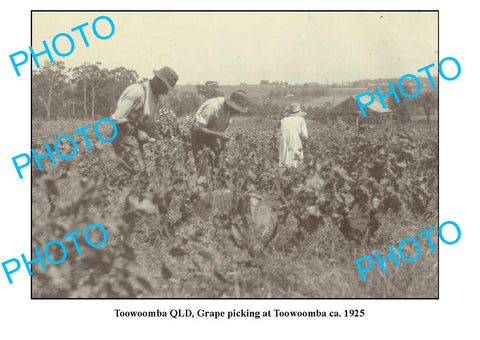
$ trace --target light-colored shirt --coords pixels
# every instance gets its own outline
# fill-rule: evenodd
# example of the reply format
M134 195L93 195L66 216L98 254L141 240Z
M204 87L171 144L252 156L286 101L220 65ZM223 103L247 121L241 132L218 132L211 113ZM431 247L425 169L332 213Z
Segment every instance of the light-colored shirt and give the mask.
M110 116L115 123L126 123L138 118L133 114L143 108L140 112L146 115L154 114L158 109L158 100L153 93L149 81L144 81L146 82L132 84L127 87L123 92L118 101L116 111Z
M198 127L197 123L201 124L214 131L224 132L231 122L230 113L226 111L224 105L225 101L225 97L217 97L206 100L200 107L197 111L195 115L195 126Z
M303 161L303 150L300 136L301 137L308 138L308 134L305 121L303 117L291 116L287 116L281 120L279 151L279 166L296 167Z

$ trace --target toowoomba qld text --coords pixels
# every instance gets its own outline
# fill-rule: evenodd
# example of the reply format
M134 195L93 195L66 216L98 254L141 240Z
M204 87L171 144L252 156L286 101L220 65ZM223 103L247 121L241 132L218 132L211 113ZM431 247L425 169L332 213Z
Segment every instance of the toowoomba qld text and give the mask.
M362 317L366 315L364 309L351 309L340 311L322 311L318 309L306 311L283 310L277 309L258 311L254 311L247 309L235 309L227 311L214 311L202 309L195 310L195 312L189 309L172 309L168 311L155 310L145 311L127 311L119 309L114 309L114 313L115 317L171 317L175 319L180 318L212 318L216 319L223 318L231 319L236 318L253 318L258 319L264 317Z

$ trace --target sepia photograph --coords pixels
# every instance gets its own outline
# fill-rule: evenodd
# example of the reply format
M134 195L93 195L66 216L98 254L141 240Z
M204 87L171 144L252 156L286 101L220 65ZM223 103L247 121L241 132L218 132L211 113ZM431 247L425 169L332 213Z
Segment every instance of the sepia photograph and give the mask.
M30 170L14 160L19 177L31 170L32 269L31 294L32 299L134 299L439 299L438 234L427 230L439 227L439 78L447 79L439 58L438 11L85 11L32 11L31 50L10 57L18 76L27 78L31 59L32 156ZM458 61L444 58L444 71Z

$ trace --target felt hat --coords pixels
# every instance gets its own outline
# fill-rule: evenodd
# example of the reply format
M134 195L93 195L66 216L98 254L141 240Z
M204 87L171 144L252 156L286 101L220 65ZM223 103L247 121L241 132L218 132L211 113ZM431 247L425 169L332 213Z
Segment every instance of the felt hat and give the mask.
M238 90L238 91L233 92L230 97L225 99L225 103L232 108L241 113L246 113L248 109L248 96L246 92L242 90Z
M162 80L170 91L173 89L179 77L178 76L176 72L172 69L166 66L159 70L155 70L153 71L154 75Z
M306 113L301 110L301 105L298 103L291 103L289 109L288 117L301 117L306 116Z

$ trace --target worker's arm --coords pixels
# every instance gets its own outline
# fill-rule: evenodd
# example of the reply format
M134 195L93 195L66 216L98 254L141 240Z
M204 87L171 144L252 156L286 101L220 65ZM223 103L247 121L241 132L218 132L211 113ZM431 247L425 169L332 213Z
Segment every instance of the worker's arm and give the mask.
M149 137L155 139L159 139L159 136L157 130L157 124L152 115L143 115L140 121L140 130L142 130L146 132Z
M156 139L149 136L146 132L142 130L138 130L137 133L137 139L140 144L151 143L155 142L156 140Z
M223 132L215 131L208 127L212 125L218 117L218 113L221 107L216 102L206 101L199 109L196 114L195 119L194 130L205 135L219 138L223 140L227 140L230 139L230 136Z
M129 116L132 111L137 109L141 107L144 100L144 94L137 89L139 88L131 85L125 89L119 99L115 112L111 116L112 120L117 124L126 123L130 121Z
M215 131L210 129L205 125L201 123L197 122L196 121L194 128L197 131L210 136L219 138L223 140L229 140L231 137L227 134L223 132Z

